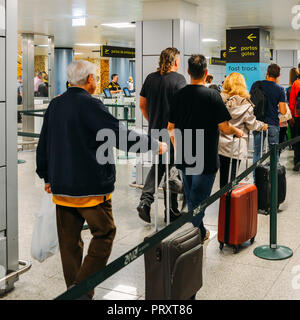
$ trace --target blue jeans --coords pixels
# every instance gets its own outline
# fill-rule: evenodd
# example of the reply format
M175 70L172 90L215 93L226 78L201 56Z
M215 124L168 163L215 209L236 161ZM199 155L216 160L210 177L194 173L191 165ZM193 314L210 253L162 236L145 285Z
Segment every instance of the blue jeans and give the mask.
M257 131L253 131L254 141L254 148L253 163L257 162L261 157L261 135L262 133ZM269 146L272 144L278 144L279 142L280 128L276 126L272 125L268 125L268 142ZM264 132L263 135L263 147L265 140L266 136L266 132ZM279 153L278 151L277 158L279 162ZM255 182L255 174L253 171L254 180Z
M192 210L198 206L206 199L210 196L215 179L216 173L212 174L190 175L186 175L183 171L182 174L184 184L184 188L189 211ZM203 223L203 219L205 214L205 209L198 216L194 218L192 222L194 226L200 228L202 238L205 238L206 230Z

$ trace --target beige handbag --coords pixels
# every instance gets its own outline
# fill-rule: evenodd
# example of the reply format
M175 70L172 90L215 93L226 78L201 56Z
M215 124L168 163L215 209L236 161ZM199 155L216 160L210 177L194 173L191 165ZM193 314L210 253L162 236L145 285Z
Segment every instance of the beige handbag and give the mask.
M291 111L290 110L289 106L287 106L287 113L285 115L279 114L280 122L286 122L290 120L291 119L292 119Z

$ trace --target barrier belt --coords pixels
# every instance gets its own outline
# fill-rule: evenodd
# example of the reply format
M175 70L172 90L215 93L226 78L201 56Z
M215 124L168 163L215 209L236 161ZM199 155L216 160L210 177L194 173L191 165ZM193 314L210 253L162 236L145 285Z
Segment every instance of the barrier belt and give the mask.
M277 145L277 149L280 150L290 145L292 145L296 143L300 142L300 136L297 137L290 140Z
M19 113L26 113L41 112L45 112L48 110L46 109L30 109L26 110L18 110Z
M17 135L20 136L26 137L39 138L40 136L40 134L35 133L23 132L19 132L21 131L17 132Z
M40 117L44 118L44 114L39 114L32 112L23 112L23 116L29 116Z
M55 300L72 300L80 298L83 295L92 290L108 278L126 266L134 261L154 246L158 244L167 237L186 223L190 221L210 205L235 186L242 180L248 176L258 166L270 156L270 151L265 154L254 164L242 173L234 180L218 191L213 195L204 201L196 208L192 211L183 215L166 227L145 240L141 243L109 264L83 281L68 290L56 298Z

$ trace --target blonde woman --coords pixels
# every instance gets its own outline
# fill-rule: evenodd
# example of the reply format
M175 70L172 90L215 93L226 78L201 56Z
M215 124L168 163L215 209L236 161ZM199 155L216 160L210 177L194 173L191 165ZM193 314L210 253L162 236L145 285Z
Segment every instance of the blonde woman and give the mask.
M260 121L258 121L254 115L254 106L250 99L250 95L247 89L245 80L242 74L234 72L229 75L225 80L221 94L223 100L232 118L229 122L235 127L240 129L245 133L241 139L240 148L240 160L247 159L248 153L248 140L250 131L267 131L268 125ZM219 146L220 168L220 187L225 186L228 182L231 150L233 141L233 136L220 133ZM237 168L238 150L239 141L235 138L233 151L232 172L231 180Z

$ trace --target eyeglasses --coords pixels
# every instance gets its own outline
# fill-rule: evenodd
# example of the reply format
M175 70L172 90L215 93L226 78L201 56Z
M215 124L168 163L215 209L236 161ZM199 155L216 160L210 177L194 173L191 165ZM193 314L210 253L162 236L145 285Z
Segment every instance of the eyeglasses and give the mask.
M94 78L96 82L99 82L100 81L100 77L98 75L96 78L94 74L93 76L93 80ZM90 75L89 75L87 79L88 79Z

